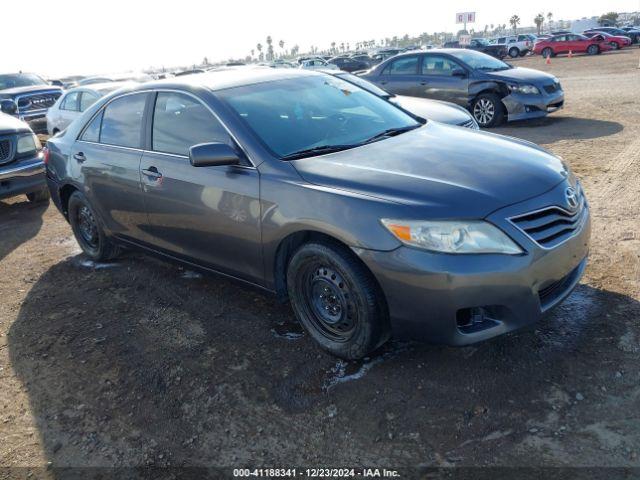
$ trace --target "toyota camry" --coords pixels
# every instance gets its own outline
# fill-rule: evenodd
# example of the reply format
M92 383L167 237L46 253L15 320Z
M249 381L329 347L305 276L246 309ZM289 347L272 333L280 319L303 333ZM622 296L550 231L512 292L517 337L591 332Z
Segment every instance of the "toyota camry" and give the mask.
M47 180L54 202L68 221L85 255L100 262L115 257L122 247L132 247L246 282L289 300L298 319L321 347L345 359L364 357L392 336L465 346L533 323L568 296L582 275L587 259L590 231L589 207L578 180L560 158L529 142L434 122L420 123L393 104L339 78L318 72L267 69L215 72L143 84L114 92L93 104L63 132L50 140L45 155Z

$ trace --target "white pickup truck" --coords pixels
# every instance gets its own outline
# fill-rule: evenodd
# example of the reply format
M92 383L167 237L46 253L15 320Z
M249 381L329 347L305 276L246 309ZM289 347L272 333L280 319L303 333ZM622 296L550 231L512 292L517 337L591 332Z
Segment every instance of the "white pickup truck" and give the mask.
M511 58L515 58L519 56L524 56L528 53L533 50L533 47L536 40L536 36L532 34L518 34L520 35L505 36L496 38L490 41L490 43L495 44L505 45L507 49L508 54Z

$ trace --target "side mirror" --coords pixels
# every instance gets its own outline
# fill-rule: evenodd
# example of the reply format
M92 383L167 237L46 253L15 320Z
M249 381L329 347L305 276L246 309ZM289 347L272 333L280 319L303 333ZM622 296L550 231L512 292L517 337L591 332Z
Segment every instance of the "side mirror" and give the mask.
M192 146L189 150L189 156L191 165L195 167L219 166L230 165L236 165L240 163L240 158L234 149L228 145L223 143L205 143Z
M461 68L455 68L454 70L453 68L451 75L455 77L459 77L463 78L467 75L465 70Z
M9 99L2 99L4 100L0 100L0 109L3 113L7 114L12 115L16 114L17 110L17 105L13 100Z

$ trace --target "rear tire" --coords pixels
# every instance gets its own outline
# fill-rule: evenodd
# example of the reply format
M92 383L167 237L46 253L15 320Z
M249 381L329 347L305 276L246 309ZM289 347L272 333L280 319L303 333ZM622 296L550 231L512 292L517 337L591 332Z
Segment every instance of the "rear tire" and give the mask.
M517 58L520 54L520 53L519 49L515 47L511 47L509 50L509 56L512 58Z
M544 58L554 57L555 55L553 51L550 47L547 47L543 49L541 53Z
M388 309L383 294L374 277L360 261L346 248L336 243L319 241L306 244L296 251L287 266L287 288L292 307L298 319L314 340L325 350L343 359L360 359L373 351L387 341L390 336Z
M612 41L611 43L610 41L610 46L611 46L613 50L618 50L620 48L618 44L616 42Z
M503 105L499 96L493 93L483 93L474 99L471 110L472 115L480 127L489 128L496 127L503 123L504 119L504 110Z
M587 49L587 54L591 55L595 55L599 53L600 53L600 48L596 45L590 45Z
M45 188L46 189L44 189L26 194L28 200L33 203L37 203L48 202L50 198L50 194L49 190Z
M107 237L101 224L93 209L84 195L80 192L76 190L71 196L68 203L68 217L75 237L79 245L85 254L92 260L98 262L107 261L116 257L119 253L119 248Z

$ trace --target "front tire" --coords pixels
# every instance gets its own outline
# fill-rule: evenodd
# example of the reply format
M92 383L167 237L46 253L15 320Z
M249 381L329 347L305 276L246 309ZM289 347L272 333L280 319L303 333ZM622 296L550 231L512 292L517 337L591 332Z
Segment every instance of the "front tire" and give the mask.
M596 45L590 45L587 49L587 54L591 55L595 55L599 53L600 51L599 47Z
M71 195L68 205L68 217L75 237L79 245L85 254L92 260L98 262L107 261L114 258L118 255L119 251L118 247L114 245L106 235L93 209L84 195L81 192L77 191Z
M611 46L613 50L618 50L620 48L618 44L619 43L617 43L613 41L611 43L610 41L610 46Z
M315 341L325 350L341 358L350 360L363 358L388 340L390 333L388 310L384 296L374 277L358 259L345 247L329 242L312 242L302 246L292 257L287 268L287 287L291 303L296 316Z
M491 93L485 93L480 95L473 101L471 113L476 121L481 127L488 128L499 126L504 120L504 109L500 98L498 95Z
M517 58L520 54L520 53L519 49L515 47L511 47L509 51L509 56L512 58Z
M28 200L33 203L39 203L48 202L50 198L50 194L48 189L44 188L46 189L44 189L26 194Z

